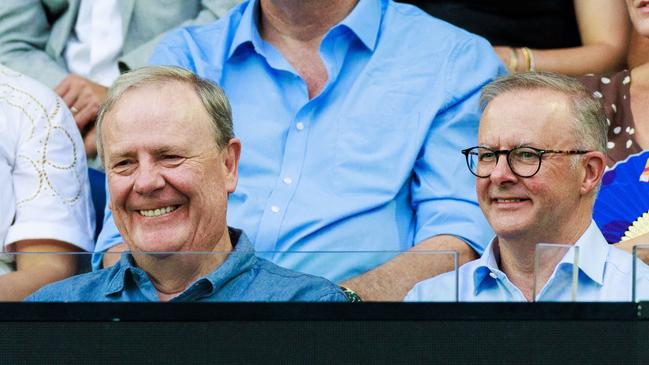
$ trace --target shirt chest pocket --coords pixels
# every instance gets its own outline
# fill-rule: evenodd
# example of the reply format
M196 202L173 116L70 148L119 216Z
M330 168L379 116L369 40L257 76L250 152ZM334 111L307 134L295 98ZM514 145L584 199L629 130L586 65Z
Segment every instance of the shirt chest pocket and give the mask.
M334 161L333 184L338 192L361 193L371 193L380 190L385 192L396 193L400 188L404 180L408 178L414 164L421 139L417 137L419 121L418 113L401 115L393 114L377 114L369 113L339 119Z

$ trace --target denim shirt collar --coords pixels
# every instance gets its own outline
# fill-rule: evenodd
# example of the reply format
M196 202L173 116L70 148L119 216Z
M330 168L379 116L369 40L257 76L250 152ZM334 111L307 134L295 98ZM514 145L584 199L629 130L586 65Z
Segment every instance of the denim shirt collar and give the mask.
M349 15L329 31L330 32L340 26L345 26L353 32L363 43L367 48L373 51L376 45L383 15L388 3L386 0L359 0L357 4ZM261 53L264 47L264 43L261 37L257 26L259 17L259 0L251 0L246 5L229 48L227 58L230 59L237 50L244 44L251 43L257 53Z
M222 287L233 278L251 269L256 264L257 260L253 246L246 235L240 230L228 227L228 230L234 250L228 254L228 258L214 271L202 278L198 280L177 297L184 297L190 289L194 287L196 283L205 282L209 283L210 288L208 296L213 295ZM110 270L109 279L106 283L103 291L105 296L107 296L127 290L126 285L128 277L142 276L145 271L137 267L132 255L125 251L121 256L120 260Z
M582 235L563 257L555 269L566 267L572 268L573 262L573 258L574 246L579 246L579 251L578 266L581 272L587 275L591 280L600 285L603 285L605 265L610 247L597 227L594 221L591 221L590 225ZM484 281L492 272L499 279L505 278L505 274L499 269L497 261L497 254L495 251L498 247L498 240L495 236L489 244L482 255L477 261L473 269L474 291L474 295L478 295L481 290Z

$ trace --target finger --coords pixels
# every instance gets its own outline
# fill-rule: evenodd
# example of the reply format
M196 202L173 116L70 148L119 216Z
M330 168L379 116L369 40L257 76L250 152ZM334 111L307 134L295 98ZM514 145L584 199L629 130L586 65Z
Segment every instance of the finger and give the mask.
M64 94L61 95L61 97L64 101L68 107L75 105L79 96L81 89L81 85L70 85Z
M95 104L88 104L76 114L74 116L75 121L82 135L86 135L89 124L95 120L97 116L98 108Z
M96 156L97 155L96 138L96 128L93 124L93 126L88 132L84 138L84 147L88 158L92 158Z
M54 90L58 95L62 97L69 90L70 84L69 80L70 76L69 75L61 81L54 89Z

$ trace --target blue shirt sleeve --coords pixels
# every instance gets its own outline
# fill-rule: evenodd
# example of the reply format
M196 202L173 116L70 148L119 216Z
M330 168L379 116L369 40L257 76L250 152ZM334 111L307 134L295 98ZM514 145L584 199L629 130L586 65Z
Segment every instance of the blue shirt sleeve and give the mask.
M445 84L447 88L446 104L435 117L429 130L423 150L415 165L412 183L412 203L416 210L416 225L415 243L437 235L452 234L463 240L479 253L483 251L493 234L490 227L478 205L475 189L475 178L468 170L460 149L476 146L480 114L479 103L480 89L496 77L505 73L504 68L490 46L485 40L472 37L455 47L448 61Z
M154 65L172 65L182 67L196 73L196 69L193 65L192 54L189 50L190 44L194 44L186 28L180 28L167 34L155 48L149 60L149 64Z
M102 229L98 236L94 254L93 253L91 262L93 271L102 268L103 253L112 247L123 242L123 240L119 232L116 227L113 219L112 212L109 207L110 198L108 188L108 183L105 184L106 194L106 204L104 208L104 217Z

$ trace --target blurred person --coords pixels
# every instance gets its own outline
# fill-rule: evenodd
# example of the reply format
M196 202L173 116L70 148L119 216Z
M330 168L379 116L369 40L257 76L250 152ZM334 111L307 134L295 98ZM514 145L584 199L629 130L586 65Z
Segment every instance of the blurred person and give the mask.
M576 261L578 268L577 301L630 301L632 296L632 260L629 254L608 244L592 218L593 203L606 165L607 124L600 105L577 80L562 75L547 73L521 73L497 80L482 90L481 104L485 107L481 120L477 146L463 150L470 172L476 176L476 187L480 206L496 234L480 259L463 265L459 270L459 301L571 301L572 273ZM455 288L455 272L450 272L417 284L405 298L409 301L436 301ZM535 251L537 243L564 244L580 247L578 259L573 261L573 247L561 256L559 251L545 257L535 271ZM649 267L640 264L639 279L646 289ZM539 285L534 298L535 277Z
M464 160L452 153L461 146L475 143L479 118L478 89L505 71L486 41L429 16L412 6L385 0L251 0L241 4L220 21L205 26L189 27L168 33L154 52L151 63L182 66L222 86L232 102L235 130L247 149L242 153L239 186L229 199L229 222L247 231L256 249L281 266L327 278L359 294L363 300L399 301L417 281L449 270L453 262L434 255L416 254L426 250L457 250L465 261L480 253L491 232L477 204L471 178L457 173L463 168ZM97 251L124 249L109 213L98 242ZM297 251L337 251L314 260L310 255L291 254Z
M185 70L168 67L146 67L121 75L109 90L106 102L100 112L98 120L98 151L106 170L115 222L131 254L124 254L114 267L78 276L47 286L29 297L29 301L103 301L112 302L135 301L346 301L346 297L338 287L324 279L287 270L257 257L245 233L226 224L227 197L235 190L241 144L233 134L230 106L221 89Z
M0 3L0 63L19 71L43 83L56 91L63 99L72 112L78 127L82 132L86 152L91 159L96 153L94 124L99 107L105 98L107 88L122 71L145 65L154 47L165 32L179 25L208 23L222 16L239 1L232 0L62 0L5 0Z
M496 52L510 72L541 71L550 71L575 76L580 76L589 73L604 73L619 70L624 67L629 31L624 5L621 1L599 0L539 0L531 2L492 0L404 0L420 7L432 15L486 38L493 45Z
M607 174L607 186L617 184L617 177L623 169L629 168L626 161L635 156L643 161L647 161L645 150L649 149L649 123L643 121L649 120L649 110L647 102L649 98L649 60L634 55L644 48L649 36L649 3L638 0L626 0L626 6L635 36L630 51L636 50L629 54L630 62L634 66L629 70L624 70L613 74L584 76L581 80L586 86L603 104L609 125L608 134L608 157L607 164L610 170ZM611 222L623 224L617 231L613 230L609 238L610 243L616 243L618 247L631 252L636 244L649 242L649 234L643 235L641 231L631 236L628 227L633 224L635 218L640 218L649 208L643 200L633 198L634 194L642 193L642 189L647 183L642 169L636 175L635 181L624 181L630 186L626 190L632 200L638 203L637 217ZM620 211L626 209L623 198L614 202L615 208L611 210L607 194L599 198L597 202L608 215L618 216L627 215ZM603 229L608 228L605 221L601 221ZM628 234L632 239L626 239ZM626 240L620 242L621 237Z
M60 254L75 251L92 251L94 244L94 211L90 195L85 156L82 151L83 143L69 111L53 92L32 79L0 65L0 301L19 301L45 284L65 278L77 272L77 256Z
M641 121L649 119L649 108L646 101L649 97L649 62L637 65L630 70L625 70L609 75L586 75L581 80L594 96L602 102L610 126L608 132L608 157L607 164L610 168L616 163L625 159L630 155L638 153L649 148L649 124ZM634 27L634 31L642 37L649 38L649 8L644 1L636 0L626 0L628 14Z

